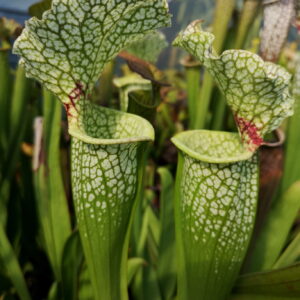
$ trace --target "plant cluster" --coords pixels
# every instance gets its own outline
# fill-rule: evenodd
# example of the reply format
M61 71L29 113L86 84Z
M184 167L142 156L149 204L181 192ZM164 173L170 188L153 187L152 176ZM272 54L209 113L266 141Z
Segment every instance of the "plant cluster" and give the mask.
M169 52L172 59L178 56L178 47L189 53L181 62L185 68L180 73L172 68L162 71L155 65L161 52L167 45L165 36L156 30L172 25L167 0L52 0L45 0L32 6L29 11L34 17L27 21L24 29L14 22L3 18L0 23L0 153L0 274L0 299L148 300L300 299L300 231L298 214L300 207L300 173L296 163L300 148L299 121L299 91L300 58L294 46L285 44L291 23L297 20L298 6L294 0L265 1L245 0L236 18L236 0L217 0L212 30L203 32L200 20L193 21L177 35ZM21 58L16 71L11 70L9 55L11 51ZM259 31L263 32L259 44L254 42ZM30 131L34 123L34 136ZM185 11L187 2L180 8Z

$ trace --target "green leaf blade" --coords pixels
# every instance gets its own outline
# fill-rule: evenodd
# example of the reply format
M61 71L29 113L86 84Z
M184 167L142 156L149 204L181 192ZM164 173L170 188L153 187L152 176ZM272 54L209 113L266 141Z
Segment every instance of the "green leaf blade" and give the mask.
M160 215L161 223L161 229L159 245L159 252L157 272L159 284L163 295L164 299L171 299L176 289L177 269L175 244L175 240L174 207L173 201L174 197L174 181L171 172L166 168L159 168L158 170L161 180L162 189L161 192L161 211Z
M61 271L62 275L62 283L64 299L77 300L77 292L79 289L79 281L80 269L83 263L84 259L83 252L79 235L78 231L75 231L69 238L66 243L64 249L62 257Z
M5 232L3 224L0 224L0 244L1 248L0 257L1 261L4 265L8 275L14 286L21 300L31 300L31 297L27 287L26 282L17 258L13 248L9 241Z
M298 263L288 267L270 271L257 273L248 274L241 277L238 280L235 287L235 293L240 294L264 295L266 297L270 296L281 297L286 297L286 299L295 297L299 297L300 293L300 264Z
M284 247L288 237L288 235L293 225L300 207L300 201L299 197L300 189L300 181L293 183L290 187L274 205L270 211L269 215L261 232L252 257L252 262L250 266L250 271L258 271L271 269L275 263Z

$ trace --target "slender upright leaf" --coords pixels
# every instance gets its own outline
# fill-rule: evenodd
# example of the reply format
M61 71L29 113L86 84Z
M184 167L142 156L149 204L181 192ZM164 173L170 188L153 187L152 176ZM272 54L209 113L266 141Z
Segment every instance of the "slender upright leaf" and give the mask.
M290 243L287 247L273 266L273 270L274 269L285 267L290 265L298 260L300 256L300 232L298 232L298 234L296 236Z
M300 263L288 267L270 271L268 272L255 273L246 275L240 277L236 284L235 289L236 293L245 293L252 294L254 297L256 294L260 295L264 295L267 300L269 296L278 297L284 297L287 299L295 297L296 299L299 298L300 292Z
M39 218L43 233L46 249L57 281L61 281L61 262L63 250L65 243L71 232L70 220L66 195L63 182L60 161L60 143L61 121L61 105L50 92L44 90L44 116L42 124L36 128L36 134L43 134L35 141L35 159L33 167L35 174L35 181L36 195Z
M128 274L127 278L128 280L128 284L130 284L134 276L138 270L146 264L146 261L142 258L130 258L128 261Z
M300 181L298 181L289 188L275 204L272 208L269 214L258 240L256 244L255 250L252 256L252 260L248 270L254 271L270 270L278 258L287 240L288 235L300 208Z
M296 57L296 67L295 74L293 82L293 95L295 99L295 110L294 114L290 119L288 124L287 137L287 142L285 145L285 154L284 171L283 175L281 188L282 192L286 191L295 181L300 180L300 171L295 162L299 159L300 139L300 133L299 129L300 123L300 54L298 53Z
M159 247L159 254L157 268L158 277L160 288L162 292L164 299L170 299L174 295L176 284L176 265L175 242L175 236L174 209L173 205L174 191L174 181L171 173L165 168L161 168L157 170L160 175L161 179L160 211L161 229Z
M216 2L214 19L213 26L213 33L217 38L215 41L214 46L217 52L220 52L223 48L224 42L228 31L228 27L231 20L234 9L236 4L236 0L217 0ZM210 73L206 70L204 73L202 85L201 87L197 105L197 113L195 116L195 121L193 129L204 129L206 123L209 106L213 90L214 84L213 78Z
M31 299L25 280L23 276L22 271L15 253L7 237L2 224L0 224L0 260L4 265L6 269L7 273L15 288L21 300L29 300Z
M244 2L243 6L238 25L235 44L235 49L244 49L244 47L245 41L253 23L258 14L260 6L261 6L261 0L244 0Z
M63 251L61 268L62 278L63 291L64 299L74 300L78 299L77 296L79 288L79 280L78 280L80 272L84 257L83 256L83 252L78 232L74 232L69 238L66 243Z

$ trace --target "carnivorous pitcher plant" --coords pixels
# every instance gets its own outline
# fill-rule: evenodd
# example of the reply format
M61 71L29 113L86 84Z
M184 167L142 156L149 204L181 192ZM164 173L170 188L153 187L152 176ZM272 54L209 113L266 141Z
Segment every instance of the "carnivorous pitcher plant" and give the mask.
M178 291L180 300L197 299L225 299L233 285L245 255L251 235L255 219L258 191L258 160L257 149L264 144L264 136L277 128L284 119L292 114L294 101L289 94L288 88L290 76L284 69L271 63L266 63L258 55L242 50L228 50L217 56L212 46L214 36L210 33L202 31L200 21L195 21L174 40L174 46L180 46L198 58L210 73L225 96L228 103L232 110L240 133L197 130L180 133L173 138L173 142L180 151L177 175L175 208L176 212L177 248L179 263Z
M20 64L24 66L28 77L35 78L58 97L65 107L68 119L69 132L72 137L72 181L77 219L86 259L93 287L95 299L110 300L127 299L126 265L129 227L137 193L139 188L143 169L141 165L143 150L147 142L154 139L153 127L141 117L97 106L89 101L94 85L107 62L113 59L124 47L157 28L169 25L168 3L164 0L105 0L54 0L51 9L43 14L42 19L32 18L26 23L26 27L14 46L14 53L21 56Z

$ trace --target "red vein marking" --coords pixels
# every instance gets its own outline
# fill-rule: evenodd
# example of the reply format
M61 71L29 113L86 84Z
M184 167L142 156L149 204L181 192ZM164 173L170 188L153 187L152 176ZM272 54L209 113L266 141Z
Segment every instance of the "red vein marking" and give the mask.
M75 84L76 86L70 93L68 96L69 100L70 98L71 103L65 103L64 105L68 116L72 116L72 114L70 112L70 108L72 107L77 111L78 111L76 107L75 102L80 99L81 96L85 96L85 92L83 88L83 86L80 82L76 82Z
M250 142L249 139L247 142L249 145L251 140L254 145L259 146L263 143L263 138L259 135L257 126L251 122L248 121L241 117L239 117L236 115L235 114L235 119L238 126L243 137L246 134L250 138Z

